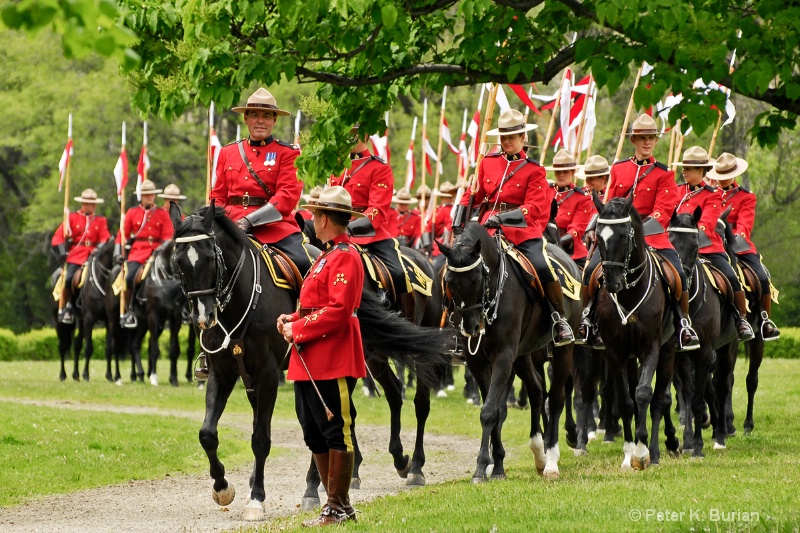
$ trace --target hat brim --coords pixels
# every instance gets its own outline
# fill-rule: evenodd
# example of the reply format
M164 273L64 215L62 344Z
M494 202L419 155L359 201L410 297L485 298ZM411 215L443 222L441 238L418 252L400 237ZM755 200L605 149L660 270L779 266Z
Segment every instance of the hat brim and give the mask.
M163 193L163 189L156 189L154 190L141 190L140 189L139 194L143 195L147 195Z
M249 110L256 111L270 111L276 113L277 116L289 116L292 114L287 111L279 109L270 109L262 107L242 106L231 108L231 111L238 113L243 113Z
M583 179L585 180L597 178L608 178L610 175L610 168L609 170L603 173L599 173L587 175L585 171L578 174L578 177Z
M158 194L158 197L166 199L175 200L185 200L187 197L183 195L176 195L162 194Z
M576 165L571 166L567 167L554 167L556 166L545 167L546 172L547 171L553 171L578 170L582 168L581 166L576 164Z
M416 198L406 199L392 198L392 202L400 204L414 204L419 202Z
M713 179L718 181L723 180L728 180L733 179L743 174L747 171L749 164L746 160L736 157L737 166L735 170L731 172L721 174L717 172L716 168L712 168L706 175L706 179Z
M451 198L454 196L450 193L448 193L439 191L435 191L434 194L436 196L442 198Z
M710 160L708 163L702 164L692 163L676 162L672 162L672 166L678 167L682 166L693 167L703 167L710 168L714 167L716 163L714 160Z
M657 130L653 131L654 130L646 130L648 131L631 132L627 132L623 135L627 137L632 137L638 135L654 135L657 137L662 137L666 133Z
M499 128L492 129L487 132L487 135L492 136L507 136L514 135L525 132L534 130L538 128L538 126L534 124L525 124L523 128L518 130L512 131L507 131L501 132Z
M319 204L303 204L299 207L313 212L318 210L321 211L333 211L347 213L356 218L362 218L366 216L362 213L355 211L342 208L338 208L318 205Z
M96 204L104 203L104 199L100 198L95 199L91 199L79 197L74 197L74 200L81 203Z

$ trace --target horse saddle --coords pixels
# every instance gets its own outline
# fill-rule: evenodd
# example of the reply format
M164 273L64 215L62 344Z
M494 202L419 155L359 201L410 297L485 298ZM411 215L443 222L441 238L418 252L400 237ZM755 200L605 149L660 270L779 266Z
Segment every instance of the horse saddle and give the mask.
M366 248L358 246L365 269L365 274L377 284L377 286L385 291L392 302L398 302L397 291L388 268L380 258L369 252ZM432 290L433 280L424 273L410 258L405 255L401 254L401 264L407 281L411 286L413 291L429 297L432 295Z
M299 270L292 260L283 252L273 247L267 245L263 245L250 237L251 242L257 247L264 262L276 287L290 290L293 294L298 295L303 281L303 277Z
M683 289L681 279L679 273L670 261L656 251L651 250L650 252L651 256L659 270L662 280L669 292L671 292L676 301L680 300Z
M722 299L722 301L732 305L734 304L733 295L733 291L729 281L722 272L712 265L710 261L701 258L700 263L706 275L706 277L714 289L718 292Z
M504 236L500 243L502 251L518 265L523 276L529 287L541 297L544 297L544 290L540 279L531 261L509 241ZM545 245L545 258L559 282L561 286L563 295L570 299L577 300L581 299L581 285L556 258L546 253L546 243Z

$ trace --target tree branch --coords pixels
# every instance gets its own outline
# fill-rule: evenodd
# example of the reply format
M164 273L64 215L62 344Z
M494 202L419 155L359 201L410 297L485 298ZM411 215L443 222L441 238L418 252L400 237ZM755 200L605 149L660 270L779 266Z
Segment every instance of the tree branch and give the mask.
M518 2L515 2L511 0L494 0L495 4L516 10L526 12L533 8L538 6L542 4L545 0L530 0Z
M433 4L426 6L422 8L414 9L409 9L409 15L413 18L418 18L423 16L445 8L455 4L457 0L436 0Z

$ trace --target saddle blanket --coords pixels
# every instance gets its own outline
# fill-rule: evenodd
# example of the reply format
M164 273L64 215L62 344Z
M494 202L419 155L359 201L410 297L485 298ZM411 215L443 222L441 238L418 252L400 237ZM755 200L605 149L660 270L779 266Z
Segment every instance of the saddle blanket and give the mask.
M581 299L581 283L573 277L565 266L554 257L546 253L547 251L547 243L545 243L545 258L560 284L562 289L562 293L568 298L577 301ZM503 251L521 267L524 271L533 276L537 277L537 286L541 285L536 274L529 261L511 242L504 238L502 245ZM541 290L538 291L543 294Z
M407 280L413 291L429 297L432 295L432 290L433 280L424 273L408 256L401 254L401 260L403 269ZM365 275L375 282L377 286L383 287L384 285L373 261L380 261L380 259L369 253L365 248L359 247L365 269ZM388 273L388 269L383 264L382 268Z

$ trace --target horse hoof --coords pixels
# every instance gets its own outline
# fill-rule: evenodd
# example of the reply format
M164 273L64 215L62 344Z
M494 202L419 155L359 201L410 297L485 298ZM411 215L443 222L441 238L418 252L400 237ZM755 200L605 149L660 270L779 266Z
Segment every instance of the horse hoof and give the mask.
M483 476L473 476L471 480L472 484L481 484L487 481L487 477L485 475Z
M647 468L650 464L650 459L648 455L644 457L631 457L631 467L636 470L643 470Z
M447 398L448 396L447 392L443 389L441 389L436 393L437 398Z
M62 372L59 377L60 381L63 382L66 380L67 376L65 372Z
M735 437L737 432L735 428L729 428L727 432L727 437Z
M691 448L685 448L682 450L682 454L684 455L688 455L693 454L694 450Z
M704 458L705 456L702 450L698 450L692 454L692 458Z
M230 504L234 500L235 496L235 490L232 484L228 484L226 488L218 492L212 489L212 497L215 503L221 506L226 506Z
M678 450L668 450L668 453L671 458L676 458L680 457L680 451Z
M265 514L262 503L254 500L251 500L245 508L242 516L242 520L247 521L261 521L265 519Z
M112 374L109 372L106 373L106 378L108 382L113 383L114 381Z
M574 449L573 452L575 457L587 456L588 455L588 451L585 449Z
M596 432L591 431L588 433L587 440L588 442L592 441L597 440L598 436L598 433Z
M559 479L559 470L554 470L550 471L546 470L542 472L542 475L545 480L550 481L555 481Z
M118 386L122 386L123 384L123 382L121 378L118 378L114 383Z
M725 444L715 443L713 447L714 450L724 450L726 449L726 445Z
M425 478L423 474L411 474L407 476L406 486L425 486Z
M401 478L406 479L411 468L410 456L406 455L404 457L405 462L405 466L401 469L397 469L397 473Z
M78 382L80 381L80 376L78 373L74 373L72 376L73 381Z
M489 479L492 481L501 481L507 479L507 476L504 474L498 474L496 475L492 474Z
M169 379L170 385L172 385L174 387L178 387L179 385L179 383L177 377L170 377L170 381Z
M361 484L361 479L358 477L353 477L352 479L351 477L350 488L352 490L360 490Z
M303 497L301 503L301 507L302 511L310 511L319 508L321 505L320 499L312 497Z
M749 427L745 427L744 429L744 433L746 436L751 434L754 428Z
M149 380L151 385L154 386L158 386L158 379L157 374L154 373L150 375Z

